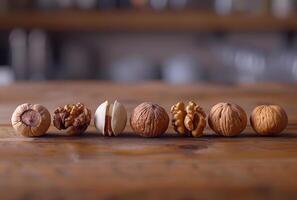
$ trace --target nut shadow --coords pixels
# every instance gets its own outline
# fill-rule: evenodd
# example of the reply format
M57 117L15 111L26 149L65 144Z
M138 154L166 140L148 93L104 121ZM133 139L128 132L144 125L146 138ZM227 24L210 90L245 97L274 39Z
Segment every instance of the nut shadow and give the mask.
M194 137L181 136L175 133L167 133L159 137L150 138L142 137L134 133L130 132L118 135L119 136L104 136L95 132L87 132L83 134L76 136L69 136L67 135L54 132L51 132L40 138L55 138L60 139L58 138L65 139L78 139L80 140L93 138L100 139L100 138L104 139L109 138L109 139L116 138L132 138L139 139L139 138L152 140L155 139L181 139L192 140L207 139L211 140L220 139L232 139L237 140L235 139L254 138L297 138L297 134L291 133L284 133L279 135L271 136L261 136L255 133L245 133L238 136L231 137L227 137L221 136L214 134L208 134L204 135L201 137L194 138Z

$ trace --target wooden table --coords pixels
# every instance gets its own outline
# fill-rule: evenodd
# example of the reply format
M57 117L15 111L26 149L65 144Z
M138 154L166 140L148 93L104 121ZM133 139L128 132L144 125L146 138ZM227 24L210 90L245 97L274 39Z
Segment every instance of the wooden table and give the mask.
M139 84L119 85L103 82L46 82L42 83L20 83L0 88L1 101L0 108L0 199L28 199L32 200L49 199L113 199L261 199L297 199L297 85L262 84L258 85L227 86L202 84L177 86L164 84L156 82ZM52 112L57 106L69 103L82 102L89 106L93 113L98 105L106 99L117 99L126 105L129 113L138 104L144 101L150 101L155 102L163 106L169 111L170 105L180 100L194 100L200 103L207 112L213 104L224 101L234 102L242 106L249 114L254 106L264 103L276 103L282 105L287 111L289 118L289 125L285 132L279 137L260 137L255 135L249 126L241 136L233 138L225 138L216 136L207 127L206 136L199 138L187 138L179 137L169 128L168 132L164 137L148 139L133 135L129 124L124 135L117 137L105 137L98 135L92 123L87 133L81 137L65 137L52 126L48 136L41 138L24 138L16 135L11 128L10 119L12 113L17 105L25 102L38 103L45 105Z

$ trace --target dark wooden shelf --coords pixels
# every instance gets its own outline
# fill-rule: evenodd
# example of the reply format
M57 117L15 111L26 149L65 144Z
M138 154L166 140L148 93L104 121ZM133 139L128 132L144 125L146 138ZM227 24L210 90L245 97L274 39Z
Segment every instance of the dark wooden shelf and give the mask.
M144 11L107 11L103 12L99 11L50 11L46 12L13 12L0 14L0 30L9 30L15 28L24 28L28 29L35 28L40 28L52 31L175 31L179 32L190 31L275 31L297 30L297 15L284 18L278 18L268 15L250 15L236 14L225 16L219 16L210 12L186 11L166 11L162 12Z

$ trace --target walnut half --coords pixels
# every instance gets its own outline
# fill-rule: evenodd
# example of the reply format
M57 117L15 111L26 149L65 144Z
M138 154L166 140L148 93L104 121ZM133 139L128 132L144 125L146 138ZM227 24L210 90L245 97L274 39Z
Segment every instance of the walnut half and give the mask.
M196 137L202 136L204 128L205 128L206 124L206 115L202 108L198 105L192 101L191 101L185 106L184 102L179 102L171 107L172 119L172 124L174 128L175 131L182 135L187 135L191 136Z
M68 104L63 107L59 107L55 110L53 119L53 123L56 128L60 130L61 130L65 129L67 134L70 135L78 135L82 133L86 130L90 123L91 119L91 113L89 109L83 104L82 103L79 103L75 104Z

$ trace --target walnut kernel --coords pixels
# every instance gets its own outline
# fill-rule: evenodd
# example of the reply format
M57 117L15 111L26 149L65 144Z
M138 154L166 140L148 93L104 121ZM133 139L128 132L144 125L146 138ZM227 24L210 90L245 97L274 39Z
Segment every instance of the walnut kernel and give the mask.
M81 134L86 130L90 123L91 119L91 113L89 109L83 104L82 103L79 103L75 104L68 104L63 107L58 107L54 112L54 116L53 123L56 128L60 130L61 130L65 129L67 134L70 135L77 135Z
M189 135L194 137L198 137L201 136L206 125L206 115L202 108L198 105L192 101L191 101L187 104L186 108L183 102L179 102L171 107L172 119L172 124L174 128L175 131L182 135Z

